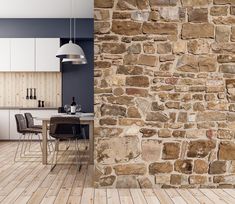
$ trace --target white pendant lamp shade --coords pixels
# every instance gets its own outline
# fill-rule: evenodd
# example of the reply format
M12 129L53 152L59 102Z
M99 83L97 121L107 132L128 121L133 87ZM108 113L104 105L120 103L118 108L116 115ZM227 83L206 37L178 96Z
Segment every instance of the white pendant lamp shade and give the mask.
M70 40L69 43L67 43L60 47L56 55L56 57L63 59L63 58L72 59L84 59L85 57L85 55L81 47L78 45L72 42L72 40Z
M64 62L71 62L71 63L76 65L83 64L87 64L87 62L86 58L82 58L78 59L74 58L68 59L69 58L65 58L61 61Z

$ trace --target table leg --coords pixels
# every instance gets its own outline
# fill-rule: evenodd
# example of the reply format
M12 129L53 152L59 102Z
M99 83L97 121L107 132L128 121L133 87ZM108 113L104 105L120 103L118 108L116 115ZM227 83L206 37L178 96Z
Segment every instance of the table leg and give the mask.
M42 141L43 145L42 152L42 162L45 166L47 163L47 127L48 123L47 121L43 121L42 127L43 125L42 134Z
M90 158L89 156L90 160L90 164L94 164L94 121L91 121L89 124L89 150Z

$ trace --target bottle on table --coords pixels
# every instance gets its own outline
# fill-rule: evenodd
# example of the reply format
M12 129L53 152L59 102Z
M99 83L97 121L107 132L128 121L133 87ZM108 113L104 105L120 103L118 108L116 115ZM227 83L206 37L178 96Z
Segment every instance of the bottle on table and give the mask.
M72 97L71 110L72 111L70 111L72 115L75 115L76 113L76 106L75 97Z

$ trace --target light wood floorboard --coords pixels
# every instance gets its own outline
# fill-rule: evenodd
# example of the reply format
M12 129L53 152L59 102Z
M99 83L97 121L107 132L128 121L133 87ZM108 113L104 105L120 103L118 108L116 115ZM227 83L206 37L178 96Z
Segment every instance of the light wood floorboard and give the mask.
M235 189L116 189L102 188L98 189L94 188L92 183L93 179L93 167L83 163L81 170L78 172L78 165L70 163L75 161L75 157L73 156L74 150L69 150L62 154L60 154L58 158L59 160L57 166L50 172L51 165L45 166L41 164L40 151L39 143L35 142L31 145L34 152L27 150L26 152L27 156L23 159L19 159L18 162L14 162L13 158L17 146L17 142L0 142L0 203L3 204L86 204L231 204L235 203ZM31 158L32 153L38 157ZM85 154L83 161L88 157ZM69 160L70 164L64 164Z

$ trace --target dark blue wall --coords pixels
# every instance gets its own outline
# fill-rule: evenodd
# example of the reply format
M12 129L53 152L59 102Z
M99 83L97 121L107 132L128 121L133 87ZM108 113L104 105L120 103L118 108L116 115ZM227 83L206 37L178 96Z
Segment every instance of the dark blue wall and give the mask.
M82 111L87 112L92 112L94 111L93 106L94 102L94 90L93 92L94 87L93 78L94 80L93 73L94 73L93 68L94 67L93 62L93 43L93 39L88 40L88 39L84 40L78 40L78 44L82 47L86 56L88 63L84 65L71 65L71 63L63 63L62 66L62 70L63 76L62 80L63 94L63 98L62 103L65 104L71 104L72 98L74 96L77 98L75 99L77 103L82 105ZM68 39L62 39L62 44L66 43L70 40Z
M63 104L70 104L72 96L75 96L78 103L81 103L83 111L88 112L93 112L93 100L94 96L93 75L93 28L94 26L93 19L76 19L76 37L79 44L84 50L88 63L87 65L80 65L62 64L62 100ZM45 37L52 38L56 37L63 38L61 43L65 43L69 37L69 19L0 19L0 38L31 38L47 38Z

